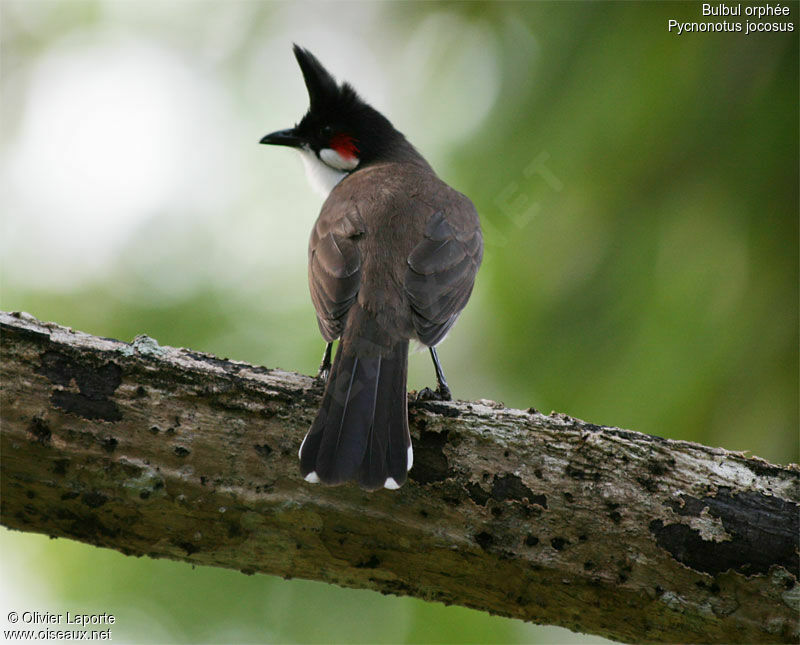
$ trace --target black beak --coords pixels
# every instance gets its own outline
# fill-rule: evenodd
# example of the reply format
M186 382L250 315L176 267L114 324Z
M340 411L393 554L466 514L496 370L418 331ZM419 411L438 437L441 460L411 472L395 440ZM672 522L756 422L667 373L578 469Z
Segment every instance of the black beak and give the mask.
M294 128L273 132L263 137L259 143L266 144L279 145L293 147L300 147L305 143L302 139L296 135Z

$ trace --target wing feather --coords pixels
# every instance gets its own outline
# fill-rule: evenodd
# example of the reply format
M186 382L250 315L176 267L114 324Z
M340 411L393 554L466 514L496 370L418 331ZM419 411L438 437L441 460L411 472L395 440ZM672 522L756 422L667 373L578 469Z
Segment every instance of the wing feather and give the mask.
M363 231L345 215L333 220L320 217L312 233L309 245L309 286L320 330L325 340L329 342L341 336L343 323L348 311L356 299L361 283L361 256L354 239Z
M457 213L461 217L452 218L465 225L459 228L453 226L443 211L438 211L431 216L426 226L424 239L415 246L408 258L405 280L405 287L413 312L413 322L418 337L424 344L432 346L441 341L454 323L470 296L476 274L482 258L483 244L477 217L470 205L471 211Z

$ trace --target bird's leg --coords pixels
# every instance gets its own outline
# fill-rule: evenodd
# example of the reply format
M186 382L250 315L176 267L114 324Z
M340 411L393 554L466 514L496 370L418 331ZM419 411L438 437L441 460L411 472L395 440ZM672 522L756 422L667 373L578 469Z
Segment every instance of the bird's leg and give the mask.
M430 352L435 368L437 380L437 388L436 392L441 400L447 401L452 399L451 392L444 375L438 356L437 352L435 347L430 347Z
M436 400L447 401L452 400L451 392L444 375L435 346L429 348L434 365L437 381L437 387L435 392L426 387L418 393L417 398L423 400Z
M327 382L330 373L331 365L331 360L332 342L328 342L326 347L318 373L316 378L322 382L323 384Z

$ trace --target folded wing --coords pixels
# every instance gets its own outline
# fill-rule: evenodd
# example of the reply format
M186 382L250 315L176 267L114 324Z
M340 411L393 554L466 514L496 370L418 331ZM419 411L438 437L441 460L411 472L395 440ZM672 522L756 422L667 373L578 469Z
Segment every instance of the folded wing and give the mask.
M344 320L358 293L361 281L361 260L360 253L354 240L364 232L358 225L345 216L336 222L336 226L329 228L326 221L319 220L312 233L309 245L309 283L312 300L316 310L318 324L323 337L328 343L341 336Z
M439 343L447 333L468 301L482 257L483 243L476 212L460 212L449 220L443 211L438 211L431 216L426 226L424 239L414 248L408 258L408 267L405 278L405 287L413 312L413 323L419 340L426 345L433 346Z

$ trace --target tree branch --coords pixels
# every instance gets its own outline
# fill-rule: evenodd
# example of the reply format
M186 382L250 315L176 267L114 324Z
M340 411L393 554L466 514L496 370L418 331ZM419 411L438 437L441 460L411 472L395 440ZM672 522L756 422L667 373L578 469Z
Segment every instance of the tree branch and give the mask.
M507 409L493 402L411 403L409 412L416 457L409 483L400 490L368 494L352 486L326 488L305 483L298 474L296 452L322 394L312 378L168 347L141 336L130 344L83 334L21 314L2 314L2 523L11 528L74 539L128 553L307 579L456 604L534 622L554 624L623 641L740 642L792 642L798 638L798 511L800 507L800 468L782 467L738 453L591 424L562 415Z

